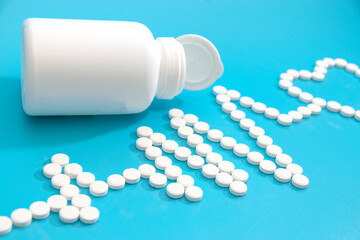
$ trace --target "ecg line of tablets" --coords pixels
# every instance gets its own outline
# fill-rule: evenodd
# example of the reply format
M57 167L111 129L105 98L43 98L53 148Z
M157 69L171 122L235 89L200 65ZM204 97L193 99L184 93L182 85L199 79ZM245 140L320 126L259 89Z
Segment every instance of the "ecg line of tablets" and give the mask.
M236 106L232 101L239 101L240 105L245 108L251 108L252 111L259 114L264 114L267 118L275 120L280 124L284 126L290 126L294 122L301 122L303 118L308 118L312 115L319 115L325 106L330 112L339 112L342 116L350 118L354 117L358 121L360 121L360 110L355 111L354 107L342 105L336 101L330 101L326 102L323 98L315 97L310 92L303 92L299 87L293 86L294 80L298 79L306 81L312 80L319 82L324 81L328 68L335 68L344 69L348 72L353 74L358 78L360 78L360 69L355 63L349 63L345 60L341 58L334 59L330 58L325 58L322 60L317 60L313 73L307 70L298 70L290 69L285 73L280 74L279 88L287 92L289 96L298 98L301 102L309 104L306 106L301 106L297 108L297 110L290 111L286 114L280 114L280 111L272 107L267 107L263 102L255 102L251 97L245 96L241 96L240 92L233 90L228 90L222 86L215 86L213 89L213 93L216 97L216 102L222 106L222 110L227 113L231 113L234 117L243 115L241 114L243 113L236 111Z

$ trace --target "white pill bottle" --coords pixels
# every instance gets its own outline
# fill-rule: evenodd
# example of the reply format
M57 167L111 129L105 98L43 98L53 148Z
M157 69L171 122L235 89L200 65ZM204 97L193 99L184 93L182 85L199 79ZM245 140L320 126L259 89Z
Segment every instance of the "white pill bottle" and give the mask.
M129 114L144 111L151 103L155 96L160 99L172 99L184 89L191 90L202 90L214 83L223 73L223 67L218 51L211 42L201 36L193 35L184 35L177 38L167 37L160 37L155 40L149 29L140 23L120 21L73 20L57 19L40 19L32 18L24 21L23 26L22 61L22 99L24 111L29 115L35 116L48 115L87 115L110 114Z

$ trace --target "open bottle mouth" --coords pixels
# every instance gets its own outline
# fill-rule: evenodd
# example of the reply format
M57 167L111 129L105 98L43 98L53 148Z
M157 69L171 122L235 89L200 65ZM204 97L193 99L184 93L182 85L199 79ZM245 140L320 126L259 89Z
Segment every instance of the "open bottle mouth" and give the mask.
M205 89L212 85L223 73L224 68L220 58L220 56L216 48L210 41L205 38L198 35L190 34L186 35L183 35L175 39L181 43L183 47L185 52L186 64L185 89L193 91L196 91Z

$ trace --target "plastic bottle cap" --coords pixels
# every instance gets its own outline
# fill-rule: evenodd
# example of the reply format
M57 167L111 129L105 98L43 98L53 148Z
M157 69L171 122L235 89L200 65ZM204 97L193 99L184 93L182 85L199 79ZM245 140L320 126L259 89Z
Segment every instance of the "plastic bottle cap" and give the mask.
M196 35L191 34L187 35L183 35L175 39L183 45L186 57L186 76L185 89L195 91L204 89L212 85L222 74L224 69L218 52L214 45L210 41L203 37Z

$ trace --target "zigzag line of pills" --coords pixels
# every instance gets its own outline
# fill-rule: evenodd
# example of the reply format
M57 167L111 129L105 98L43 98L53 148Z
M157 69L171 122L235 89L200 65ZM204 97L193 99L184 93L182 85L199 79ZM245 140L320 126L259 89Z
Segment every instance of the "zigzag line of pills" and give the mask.
M219 142L222 148L228 150L232 150L235 155L239 157L246 157L248 162L252 165L258 165L261 172L265 174L274 174L274 178L278 181L284 183L291 181L294 186L301 189L308 187L309 180L306 176L302 175L303 170L302 167L297 164L292 163L292 158L288 155L282 153L282 149L278 146L273 144L273 140L268 136L264 135L265 131L261 128L256 126L253 120L244 118L242 123L240 123L240 127L245 130L249 130L249 136L257 140L257 145L262 148L266 148L266 154L270 157L275 158L278 165L285 168L276 168L276 164L269 160L264 160L264 156L260 153L255 151L250 152L250 148L246 145L241 143L237 143L235 139L231 137L224 137L222 131L215 129L211 129L208 123L202 121L198 121L198 117L193 114L188 114L184 115L183 111L179 109L171 109L169 112L170 126L178 131L179 136L185 138L185 132L187 132L187 141L188 145L196 148L196 153L202 156L207 156L212 153L212 149L210 145L202 143L203 141L202 136L193 133L193 131L200 134L207 134L208 139L213 142ZM199 140L193 141L194 138ZM193 130L190 126L193 126Z
M139 182L140 178L149 179L149 183L152 187L157 188L164 187L158 183L163 182L163 178L161 173L156 173L155 169L152 165L146 164L139 165L138 169L132 168L124 169L123 176L119 174L112 174L107 178L107 182L96 180L95 175L89 172L83 172L82 166L76 163L69 163L69 157L65 154L56 154L51 157L51 163L46 164L43 168L43 173L46 178L50 178L52 187L60 190L60 194L50 196L47 201L37 201L31 204L29 209L24 208L20 208L13 211L10 218L6 216L0 216L0 236L7 234L12 230L13 226L20 228L27 227L32 223L32 219L41 220L45 219L49 216L51 212L59 213L59 219L65 223L73 223L79 220L86 224L93 224L98 221L100 214L99 210L91 205L91 198L85 194L80 194L80 189L75 185L71 184L71 179L76 179L77 185L83 188L89 188L90 194L96 197L102 197L107 195L109 187L114 190L119 190L124 188L125 184L135 184ZM189 190L187 199L191 200L192 194L199 192L195 185L193 191ZM169 183L170 193L173 185ZM201 199L194 198L195 202ZM178 182L184 182L180 178ZM68 201L71 201L71 205L68 205ZM176 198L174 195L172 198Z
M353 73L356 77L360 78L360 68L355 64L349 63L345 60L340 58L335 59L327 58L323 58L325 59L316 61L316 65L313 72L306 70L298 70L290 69L285 73L280 74L279 87L287 92L289 96L296 97L303 103L308 103L307 107L303 106L298 107L297 110L290 111L286 114L280 114L280 111L272 107L267 107L263 102L255 102L251 97L243 96L236 90L228 90L222 86L215 86L213 89L213 93L216 97L216 102L221 105L224 112L229 113L236 109L236 105L230 102L240 100L239 102L242 107L247 108L251 108L252 111L259 114L264 114L267 118L277 120L278 123L284 126L289 126L294 122L301 122L303 118L308 118L312 115L317 115L321 113L322 109L326 107L330 112L338 112L345 117L349 118L353 117L360 122L360 110L355 111L354 107L347 106L343 106L336 101L331 101L327 102L323 99L318 97L313 98L313 95L307 92L303 92L299 87L293 86L293 81L299 79L307 81L311 80L318 81L323 81L327 73L327 69L330 68L336 67L340 69L345 69L348 73ZM236 112L232 115L238 114Z

